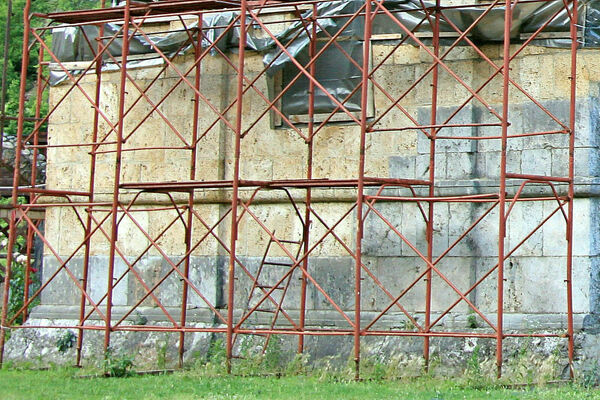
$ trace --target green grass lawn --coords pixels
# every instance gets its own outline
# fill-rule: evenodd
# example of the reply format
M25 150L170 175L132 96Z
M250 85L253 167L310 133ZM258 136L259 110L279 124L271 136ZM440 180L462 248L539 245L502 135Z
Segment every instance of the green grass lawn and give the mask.
M301 377L238 377L228 376L212 377L186 372L155 376L148 375L123 378L76 378L80 371L72 369L55 369L47 371L34 371L6 369L0 371L0 399L199 399L406 399L562 399L600 399L600 390L584 388L578 385L542 386L517 389L491 385L477 388L468 383L429 378L424 378L396 381L380 381L352 382L337 381L331 378Z

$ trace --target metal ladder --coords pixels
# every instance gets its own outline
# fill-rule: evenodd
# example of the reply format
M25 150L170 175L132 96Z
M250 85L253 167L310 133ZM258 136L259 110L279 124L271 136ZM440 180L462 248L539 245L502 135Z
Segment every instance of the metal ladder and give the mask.
M292 268L294 264L291 259L285 261L285 262L274 260L274 256L271 255L273 246L277 242L271 237L267 245L259 266L251 286L245 308L245 312L249 312L255 305L254 300L263 296L270 292L269 296L272 300L268 299L264 300L253 312L259 315L270 315L269 330L273 330L281 313L284 300L291 283L294 272L290 273L278 286L274 286L286 272L284 269ZM294 256L297 261L303 250L303 240L298 240L276 239L284 245L297 246L296 251L288 249ZM257 333L254 335L264 337L261 352L264 355L273 333ZM267 270L274 269L282 270L269 282ZM238 335L235 335L233 341L234 344Z

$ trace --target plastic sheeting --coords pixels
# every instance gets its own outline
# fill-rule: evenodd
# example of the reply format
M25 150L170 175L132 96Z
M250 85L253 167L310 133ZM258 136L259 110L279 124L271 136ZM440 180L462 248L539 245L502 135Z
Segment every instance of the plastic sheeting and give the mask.
M465 30L482 16L480 21L469 34L469 39L480 42L498 42L503 40L504 30L504 8L469 7L444 9L440 26L441 32L456 32L448 21L461 30ZM553 19L543 32L569 32L569 19L562 0L555 0L542 3L518 3L514 8L511 36L518 40L521 33L533 33L551 18ZM316 78L338 101L343 101L360 82L360 71L333 45L316 60ZM94 59L94 52L90 46L99 35L98 26L60 27L53 30L53 50L61 61L88 61ZM255 23L247 36L247 48L264 53L264 64L270 66L268 72L272 75L281 70L283 88L299 73L299 69L271 38L257 35L258 27ZM136 34L130 42L130 55L154 54L157 47L162 52L171 55L178 51L183 53L192 47L187 32L175 31L169 34L144 36ZM237 17L233 11L203 15L203 47L207 47L226 32L216 45L220 50L236 49L239 39L239 28L225 29ZM319 25L316 32L319 37L326 37L324 30L334 35L348 22L348 18L336 16L354 14L364 4L363 0L321 2L317 9ZM432 31L422 6L431 7L435 4L418 0L390 0L385 2L386 7L400 23L410 30L421 32ZM600 0L589 0L579 3L580 28L582 32L582 45L586 47L600 47ZM296 21L277 35L277 40L286 44L286 49L302 66L308 62L308 50L310 39L302 21ZM281 98L282 110L286 115L307 113L308 79L302 75ZM361 65L362 59L363 18L355 18L340 35L338 43ZM380 14L373 21L373 34L405 34L404 30L389 16ZM316 112L326 112L335 109L333 102L321 90L316 89L315 100ZM558 47L569 46L569 40L553 39L538 39L535 43L539 45ZM128 68L153 66L162 61L158 58L128 62ZM107 50L115 57L121 56L122 39L114 39ZM360 90L344 104L351 111L359 110ZM51 71L51 84L58 84L67 77L62 71ZM114 24L105 24L105 37L115 35L121 27ZM106 62L104 70L118 69L117 64ZM312 16L312 9L303 13L304 20ZM192 24L187 28L196 28L198 24ZM287 44L294 36L298 37L291 43Z
M341 102L348 98L343 105L350 111L360 111L361 89L357 90L353 95L352 91L361 83L362 75L360 69L347 60L346 56L335 46L331 46L324 51L322 56L317 59L315 65L315 79L326 88L330 94ZM299 79L286 91L281 100L281 111L286 115L302 115L308 113L308 94L309 80L305 75L301 75ZM320 88L315 86L315 113L329 113L337 107L334 103ZM361 66L363 55L363 49L362 42L356 41L341 41L338 45ZM300 72L295 65L291 64L282 69L282 87L286 87ZM298 62L302 65L306 65L310 59L305 51L297 55ZM317 47L317 51L321 50L322 42Z
M440 31L457 33L447 19L461 31L465 30L483 15L482 20L470 31L469 38L479 42L502 42L504 35L504 7L497 7L490 9L483 7L472 7L468 8L456 8L443 10L440 26ZM555 0L544 3L519 3L514 7L511 37L518 39L521 33L533 33L554 16L543 32L569 32L569 22L567 13L562 0ZM404 30L399 26L398 22L411 31L432 32L422 5L432 8L435 4L426 1L422 3L418 0L391 0L385 2L386 8L391 11L397 21L384 14L377 15L373 23L373 34L405 34ZM333 35L347 22L349 18L333 18L337 15L352 14L359 10L364 2L359 0L321 3L318 8L319 24ZM592 0L579 4L584 36L583 45L590 47L600 45L600 0ZM363 37L363 22L361 18L357 18L345 28L340 37L360 41ZM304 31L288 50L294 57L302 52L310 44L310 39ZM561 47L569 45L566 41L558 39L538 39L535 44L553 47ZM286 55L279 55L271 67L273 71L290 62ZM278 36L284 39L302 28L301 23L296 23ZM265 55L265 64L270 63L279 51L275 49ZM311 17L312 11L307 11L303 17ZM452 43L455 39L446 39ZM594 22L588 20L594 17ZM468 45L464 42L458 45Z
M96 24L79 27L61 27L53 29L52 45L54 53L61 62L89 61L94 60L96 49L91 46L95 46L96 40L99 36L100 30ZM164 53L171 54L179 50L183 52L192 46L191 44L185 45L190 40L188 35L184 30L163 35L148 35L148 40L143 35L136 35L130 40L129 55L141 55L155 53L157 48ZM102 58L105 62L103 70L109 70L118 69L118 66L110 62L110 56L120 57L122 53L122 38L117 37L113 40L105 39L103 44L109 46ZM138 60L128 62L128 67L139 68L157 65L159 60ZM50 84L55 85L65 80L67 75L62 71L52 70L50 74ZM104 37L116 36L122 28L115 24L104 24ZM190 28L195 28L197 24L193 24Z
M504 26L504 7L496 7L490 10L484 7L471 7L447 9L443 10L444 16L463 31L485 12L484 17L471 32L470 37L477 40L490 41L502 41ZM98 27L94 25L79 27L60 27L53 30L53 50L61 61L84 61L93 59L94 52L89 46L98 36ZM518 33L532 33L564 6L563 0L554 0L542 3L518 3L513 10L513 37L518 38ZM130 42L130 54L145 54L154 52L153 45L165 53L173 52L189 40L188 33L181 31L177 31L166 35L148 35L152 45L141 35L136 35ZM333 18L338 15L355 13L362 5L363 0L347 0L319 3L318 12L320 26L334 34L347 22L348 18ZM431 31L420 0L387 0L385 5L404 26L411 30L421 23L418 32ZM590 0L579 3L580 25L583 31L584 46L600 46L600 0ZM218 37L236 16L231 12L203 15L203 27L207 38L202 45L207 46ZM373 34L405 33L397 24L385 15L377 15L373 25ZM363 34L363 18L357 18L343 30L341 38L347 39L362 40ZM250 32L247 39L248 47L253 50L266 51L275 47L274 40L257 37ZM569 26L566 11L562 10L546 28L545 32L569 32ZM219 42L219 48L236 47L239 37L239 29L233 29ZM305 31L287 48L293 56L308 45L309 39ZM303 23L298 21L277 35L278 40L285 42L298 31L303 29ZM122 40L118 38L112 41L108 51L115 56L120 56ZM114 24L104 24L105 36L113 35L121 28ZM451 26L442 19L440 28L442 32L454 32ZM311 16L312 10L304 13L304 19ZM273 55L267 54L265 62L271 61ZM422 2L427 7L433 7L434 3ZM273 68L286 62L282 59ZM195 28L197 24L192 24L187 28Z

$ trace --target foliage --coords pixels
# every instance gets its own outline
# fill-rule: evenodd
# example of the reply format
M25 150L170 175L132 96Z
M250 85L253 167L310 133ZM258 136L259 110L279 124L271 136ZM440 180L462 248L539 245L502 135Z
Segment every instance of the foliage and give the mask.
M72 348L76 341L76 336L72 331L68 330L66 330L58 339L56 343L57 348L59 352L63 353L67 351L68 349Z
M23 42L23 14L27 0L12 0L12 12L9 42L9 55L7 63L7 91L6 114L12 116L17 115L19 103L19 91L22 60ZM73 10L98 7L99 0L31 0L31 13L46 13L67 10ZM31 94L36 82L36 67L38 63L38 54L36 48L30 54L31 59L27 71L27 91ZM4 55L4 41L8 11L8 1L1 1L0 6L0 54ZM26 108L26 116L33 116L35 109L35 97L29 93ZM16 135L16 121L10 121L7 125L5 132L9 135ZM48 21L34 18L32 22L32 26L40 26ZM0 71L3 67L4 60L0 57ZM26 127L31 126L29 122Z
M106 352L104 359L102 364L105 375L112 377L126 377L132 375L132 369L134 365L132 357L128 355L124 354L116 355L110 347Z
M482 373L481 368L481 362L480 355L481 347L477 344L473 349L472 355L467 361L467 372L472 375L476 378L480 378Z
M381 381L385 379L387 375L388 371L387 365L378 357L371 358L367 357L362 359L360 364L361 378L365 379L377 381Z
M591 388L597 386L600 382L600 368L597 360L593 362L591 367L583 371L580 384L587 388Z
M138 311L136 311L133 323L135 325L146 325L148 321L147 317L146 317L141 313Z
M251 336L246 336L242 338L239 351L240 357L233 366L235 373L244 376L251 376L271 374L280 375L283 370L282 350L281 345L280 338L272 335L264 352L263 353L264 337L255 342Z
M476 316L473 314L469 314L467 317L467 327L473 329L479 328L479 325Z
M484 351L480 345L476 345L473 349L470 358L466 360L467 367L464 373L465 382L469 385L476 388L484 388L489 386L496 382L496 376L497 370L494 358L489 358L484 355ZM511 382L511 380L506 378L510 375L508 366L505 366L503 370L503 382ZM517 382L522 383L519 379Z
M264 352L263 348L264 338L256 339L248 336L240 339L238 352L239 356L232 359L232 369L236 375L248 377L252 376L273 375L280 376L284 374L296 375L307 371L308 356L299 354L288 363L284 359L284 355L280 339L272 335ZM202 376L219 376L225 374L227 370L226 348L223 340L219 338L211 341L205 357L199 358L191 368L190 373Z
M280 339L276 336L271 336L262 358L262 367L267 371L274 371L278 374L281 374L281 369L283 365L283 354L282 347Z
M167 364L167 357L168 343L166 340L161 342L157 343L157 368L160 369L165 369Z
M223 364L226 359L226 349L224 343L222 339L216 339L218 340L211 341L209 347L206 358L206 361L216 363Z
M286 365L284 372L285 375L290 376L306 375L309 372L308 368L309 356L306 354L299 354L297 353L291 361Z
M24 303L25 281L26 281L25 277L26 265L22 262L18 262L14 261L11 271L10 288L8 308L8 315L10 319L23 307ZM30 274L30 277L34 291L40 284L35 274ZM28 306L28 311L39 304L39 298L35 298ZM23 318L21 313L15 321L16 326L23 323Z
M10 319L23 307L26 282L26 257L24 254L26 250L26 237L22 234L18 234L13 248L13 259L11 267L10 287L8 307L8 318ZM29 274L31 286L28 289L30 293L39 287L39 280L32 267ZM0 254L6 255L8 239L0 230ZM6 269L6 258L0 259L0 270ZM30 303L28 310L39 304L39 299L37 298ZM10 198L0 198L0 204L9 204ZM0 219L0 228L6 228L9 224L5 221ZM21 314L14 322L18 325L23 322ZM25 198L19 198L17 202L23 203Z
M218 376L226 373L226 348L222 339L211 340L211 341L205 358L201 358L192 369L192 372L207 376Z

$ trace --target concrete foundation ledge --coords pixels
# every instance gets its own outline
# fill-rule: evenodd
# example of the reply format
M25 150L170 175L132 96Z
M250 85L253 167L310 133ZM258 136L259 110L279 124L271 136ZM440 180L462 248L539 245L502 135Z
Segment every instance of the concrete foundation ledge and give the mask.
M524 333L547 330L567 329L567 313L504 313L503 317L505 330L512 330ZM491 327L483 321L481 317L474 313L467 314L449 313L442 320L438 326L443 330L485 332L490 331ZM55 320L74 320L72 326L78 326L79 306L69 306L39 305L31 311L31 318L26 324L35 325L30 320L48 320L53 326ZM310 310L306 317L306 328L329 328L348 329L352 328L339 312L332 310ZM126 318L126 324L137 324L140 319L149 325L164 324L172 326L163 311L157 307L139 307ZM377 330L410 330L410 321L402 312L388 312L385 316L381 317L372 329ZM218 322L214 313L209 308L193 308L187 310L187 319L189 323L210 325ZM600 323L596 322L592 315L576 313L574 317L574 327L576 331L586 330L595 332L596 326L600 332ZM270 324L270 318L256 313L248 319L248 326L263 326ZM366 326L378 316L379 312L369 311L362 311L361 326ZM126 306L114 306L112 312L115 323L132 308ZM179 323L180 308L174 307L166 307L167 312ZM291 324L282 316L278 321L278 326L282 328L290 328ZM299 320L299 310L285 310L293 320ZM411 315L418 321L424 321L424 312L412 312ZM485 313L488 320L495 324L496 318L496 313ZM88 324L102 325L100 319L92 317ZM242 310L234 310L234 321L242 317ZM354 320L354 312L350 310L345 313L350 320ZM226 315L227 309L220 309L221 314ZM440 315L433 312L432 321Z
M559 337L508 337L503 342L504 366L505 376L513 375L519 381L519 374L528 373L531 379L555 379L568 377L567 339ZM26 362L39 366L56 364L74 365L76 357L76 329L33 328L12 330L6 347L5 360L16 364ZM477 369L477 373L492 374L495 369L496 340L486 338L463 338L437 337L431 340L431 372L444 376L455 376L472 372L473 367ZM114 354L133 357L137 369L162 367L172 368L177 366L179 341L179 333L118 331L111 334L111 348ZM416 376L424 373L424 362L422 357L423 339L415 337L369 336L361 339L361 360L367 366L375 363L397 370L401 376ZM305 357L309 368L337 371L343 370L352 364L353 340L352 336L305 336ZM218 333L195 332L186 334L185 339L184 368L203 368L210 347L222 346L225 335ZM598 363L600 344L600 335L577 331L575 339L576 360L575 366L578 373L584 373ZM85 330L82 352L83 365L102 365L104 330ZM272 339L277 344L272 351L282 365L289 363L294 357L298 339L290 335L281 335ZM249 335L236 341L234 353L238 354L243 351L259 353L262 337ZM31 326L51 325L58 328L77 325L77 319L40 319L30 318L27 324ZM59 351L58 342L68 336L72 339L72 346ZM195 328L207 328L215 325L203 323L193 323ZM534 333L562 333L555 330L544 329ZM161 322L156 325L168 327L167 323ZM507 334L524 332L507 330ZM234 374L236 364L239 360L234 359ZM99 320L91 323L100 325Z

